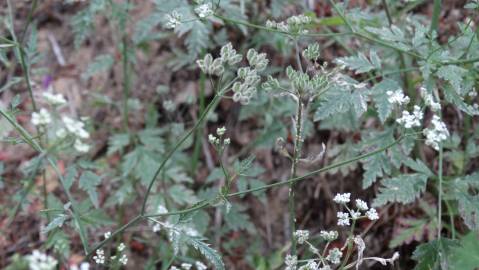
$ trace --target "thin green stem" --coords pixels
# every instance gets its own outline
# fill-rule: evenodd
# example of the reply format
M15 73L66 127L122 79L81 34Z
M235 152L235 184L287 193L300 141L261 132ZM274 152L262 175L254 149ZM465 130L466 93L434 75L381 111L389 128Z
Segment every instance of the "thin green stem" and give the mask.
M441 9L441 0L434 0L433 13L431 21L430 30L430 34L434 31L436 31L437 32L439 24L439 20Z
M340 267L339 268L340 270L345 269L345 267L349 259L352 254L353 250L353 245L354 231L356 223L356 220L353 219L352 225L350 231L349 238L348 236L347 252Z
M438 179L439 183L438 190L438 217L437 236L439 240L441 238L442 224L442 200L443 186L442 188L443 180L443 147L441 142L439 152Z
M238 20L221 16L222 15L215 14L214 16L225 21L226 22L236 25L243 25L248 27L266 31L271 32L282 34L289 36L293 36L292 35L291 33L264 26L251 23L246 21ZM324 37L341 36L350 35L353 33L349 33L345 32L347 33L304 33L300 34L301 36L312 37Z
M129 131L129 116L128 99L129 99L131 83L130 82L129 63L128 40L128 36L126 28L126 17L120 21L120 27L123 32L122 39L122 56L123 78L123 95L122 99L123 111L123 127L125 131ZM126 0L125 14L126 13L125 17L129 16L128 15L129 0Z
M71 204L74 221L79 231L80 238L82 242L85 253L88 253L89 249L86 232L81 221L78 207L76 202L70 192L66 187L64 178L57 166L54 160L50 158L46 155L46 159L55 172L59 178L65 193L68 199ZM47 152L36 141L32 139L31 135L20 125L15 121L15 119L2 109L0 109L0 113L16 130L21 136L23 140L27 143L41 155Z
M239 196L246 194L264 190L275 187L287 185L291 183L295 183L306 179L317 174L333 169L373 156L390 148L399 143L402 139L409 135L405 135L388 145L366 154L361 155L351 159L327 166L309 173L303 176L294 178L287 181L280 181L260 187L254 188L239 192L229 194L225 196L227 198ZM139 215L129 222L112 233L112 237L133 226L142 218L162 217L185 214L205 208L211 205L213 201L204 200L191 207L181 210L158 214L147 214ZM87 255L87 257L91 257L96 250L104 245L108 242L108 238L93 247L91 251Z
M23 50L22 46L23 45L18 42L17 36L16 38L14 27L13 10L10 0L7 0L8 9L9 17L9 21L11 29L10 29L12 36L13 40L17 45L15 49L19 58L20 63L22 68L27 85L27 87L32 104L33 111L37 111L37 107L36 102L33 95L33 92L30 80L29 69L26 63L24 50Z
M301 157L302 135L302 126L303 118L302 120L303 110L303 105L301 100L301 96L298 96L298 102L295 123L296 128L295 133L294 154L292 158L291 173L291 178L297 178L297 166L298 162ZM289 185L288 200L289 218L290 236L292 245L291 246L291 254L293 257L297 255L297 245L296 240L294 236L296 219L295 202L295 197L294 186L295 182L291 182Z
M168 161L179 148L194 132L201 124L208 114L211 109L215 107L216 103L219 102L224 91L229 87L230 83L223 89L215 94L215 96L209 104L203 113L199 118L193 127L184 135L182 139L178 141L174 147L165 155L165 157L155 172L149 184L143 200L141 211L141 215L145 214L147 201L152 189L157 177Z
M20 44L24 44L23 43L25 39L28 28L31 23L33 18L33 14L37 6L38 0L33 0L31 7L27 16L27 21L24 27L21 38L20 43Z
M202 140L203 136L202 129L198 129L196 133L195 140L193 155L191 166L191 174L193 175L196 171L197 166L200 156L202 144ZM206 76L204 72L200 71L199 90L199 110L198 114L200 115L204 113L205 107L205 94L206 80Z

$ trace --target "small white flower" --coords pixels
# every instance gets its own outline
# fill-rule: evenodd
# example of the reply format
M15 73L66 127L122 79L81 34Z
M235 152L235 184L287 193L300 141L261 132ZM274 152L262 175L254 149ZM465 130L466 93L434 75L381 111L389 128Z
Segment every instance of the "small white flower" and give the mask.
M202 4L196 7L194 10L198 16L198 17L202 18L206 18L214 14L212 8L211 3L205 3L207 4Z
M107 239L111 237L111 232L109 231L104 234L104 238Z
M224 127L220 127L222 128L217 128L217 132L216 130L218 136L220 136L220 137L224 135L226 131L226 128Z
M208 137L208 141L212 144L217 144L219 141L219 139L214 136L215 135L209 134Z
M120 263L124 265L126 265L128 261L128 256L127 258L126 254L123 254L121 258L119 260Z
M46 101L52 105L62 105L66 103L67 102L63 95L61 94L54 94L50 92L44 92L43 95Z
M341 194L339 193L334 197L333 201L339 204L344 204L350 202L350 193L345 193Z
M226 138L225 140L224 138L224 143L225 145L229 145L231 142L230 138Z
M182 263L181 266L182 269L186 270L190 270L192 268L192 264L186 263Z
M396 122L402 125L406 128L418 127L421 126L421 121L423 118L423 114L419 106L415 105L413 113L411 114L407 111L403 111L402 113L402 117L396 120Z
M343 212L338 212L337 215L338 220L337 225L342 226L349 226L350 224L349 213Z
M165 25L166 28L169 29L174 29L180 25L181 25L182 15L180 14L175 10L165 16L167 21Z
M207 266L201 262L200 261L196 261L195 264L196 269L199 270L206 270L207 268Z
M90 149L90 145L87 144L78 139L76 139L74 145L75 150L79 152L84 153L88 152Z
M37 270L35 269L44 270L55 270L58 263L58 261L54 258L37 250L34 250L31 255L26 255L26 259L29 265L29 269L30 269Z
M370 209L366 212L366 214L367 218L372 221L379 219L379 216L376 210L377 209L372 208Z
M433 112L437 112L441 110L441 106L440 103L434 101L433 95L429 93L425 87L421 87L420 90L421 96L422 96L424 100L426 105L430 107Z
M153 232L155 232L155 233L160 231L161 229L161 225L158 223L156 223L152 228Z
M285 263L286 267L285 270L296 270L297 264L297 257L292 255L288 254L285 259Z
M322 230L321 232L320 230L320 237L329 242L333 241L337 239L339 234L338 233L337 231L326 231Z
M298 230L294 232L294 236L297 240L298 244L304 244L309 238L309 231L307 230Z
M93 258L96 263L99 264L104 264L105 262L104 250L103 249L99 249L96 251L96 255Z
M127 246L123 243L120 243L120 244L117 249L119 250L117 251L121 251L120 252L124 250L126 247Z
M342 254L343 254L338 248L334 248L330 250L328 256L326 257L326 261L327 260L334 264L339 264L341 260Z
M158 205L157 209L157 213L160 214L164 214L168 213L168 209L162 205L160 205L162 204Z
M63 128L59 128L55 133L56 136L61 139L66 137L67 135L67 131Z
M317 270L319 266L315 261L311 260L312 261L307 261L309 262L305 265L301 266L298 270Z
M32 113L31 119L31 123L36 126L41 125L46 125L52 122L51 116L49 112L44 108L43 109L42 107L38 113L36 112Z
M355 220L359 218L361 216L361 212L353 210L351 210L350 214L352 219L356 219Z
M357 199L355 200L357 208L360 210L365 211L369 209L368 205L367 204L367 203L360 199Z
M62 116L62 120L65 125L66 130L77 137L84 139L89 139L90 135L84 128L84 123L80 121L77 121L67 116Z
M446 140L449 136L449 132L444 122L442 122L439 116L435 115L434 115L429 128L423 130L423 133L426 137L426 145L432 146L435 150L439 151L439 145L442 141Z
M392 104L397 104L399 105L408 104L410 100L409 97L405 96L402 90L400 89L399 89L395 91L387 91L386 93L388 96L388 102Z

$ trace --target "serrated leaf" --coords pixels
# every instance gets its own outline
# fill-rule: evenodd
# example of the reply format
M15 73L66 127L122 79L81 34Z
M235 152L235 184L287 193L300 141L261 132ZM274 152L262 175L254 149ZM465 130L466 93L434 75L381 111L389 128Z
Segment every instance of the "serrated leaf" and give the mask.
M41 231L44 233L46 233L56 228L62 227L64 223L68 218L68 216L63 214L61 214L57 216Z
M76 177L78 173L77 168L76 170L75 166L71 166L67 168L66 174L64 178L64 182L63 182L65 189L69 190L73 184Z
M455 246L451 248L450 261L450 269L471 270L475 270L479 269L479 237L478 233L473 231L468 233L467 235L461 238L459 246Z
M119 133L121 134L115 134L110 137L108 141L108 148L107 155L110 155L118 151L122 152L124 148L130 144L130 135L127 133L123 133L125 134Z
M365 171L363 177L362 185L363 189L367 188L373 184L377 178L383 177L384 172L390 173L391 168L390 163L387 157L384 153L380 153L375 155L368 159L363 162L363 167Z
M447 81L451 84L458 94L459 92L460 94L461 84L462 86L463 77L467 72L467 70L461 67L453 65L443 65L438 69L436 74L438 77Z
M141 183L146 187L148 186L154 175L158 166L158 164L156 160L152 157L151 158L151 154L145 151L142 151L141 157L140 157L138 162L135 167L134 172L135 176L140 179Z
M189 204L193 203L197 201L196 197L191 189L187 189L184 185L174 185L168 189L168 193L175 202L181 205L185 204Z
M363 53L358 53L358 55L356 56L340 57L335 59L335 63L339 65L355 71L355 74L358 74L367 72L372 70L376 68Z
M379 118L383 124L390 115L392 111L393 106L388 100L387 91L394 91L401 88L398 82L394 80L388 79L384 79L383 81L375 85L371 90L371 95L378 113Z
M87 192L93 205L97 208L99 207L98 195L96 191L96 187L101 183L101 177L91 171L84 171L81 175L79 181L79 187L83 190Z
M371 51L370 49L370 60L373 65L377 70L381 69L381 61L376 51L372 49Z
M426 164L425 164L419 159L414 160L410 158L408 158L403 161L403 162L405 165L416 172L423 174L429 177L433 176L434 174L427 166Z
M325 94L322 98L318 107L314 115L314 121L317 121L325 119L337 113L344 113L350 109L350 92L345 90L337 89L332 89Z
M448 264L448 259L447 257L449 253L451 248L457 246L457 242L446 238L443 238L439 240L434 240L428 243L422 244L417 247L413 254L411 258L418 262L414 269L415 270L443 270L442 265ZM455 269L454 267L449 269Z
M219 253L208 245L209 244L204 243L202 238L196 237L186 236L188 237L185 237L187 243L194 247L196 249L218 270L224 270L225 266Z
M150 40L152 31L161 21L163 17L162 14L156 13L154 13L149 16L145 18L139 20L136 24L132 39L136 45L146 41Z
M95 58L88 66L86 70L82 75L82 79L86 80L87 79L98 73L103 72L109 70L112 66L114 62L114 60L112 56L108 54L104 54L96 57Z
M462 178L458 178L454 180L452 187L453 187L453 197L457 200L458 204L458 211L464 222L471 230L475 230L479 229L479 195L471 194L470 190L479 188L479 172Z
M379 193L375 199L373 205L376 206L380 206L384 205L389 202L397 202L406 204L414 201L425 190L427 181L427 175L421 174L408 174L404 175L401 175L397 177L381 180L382 187L379 188Z

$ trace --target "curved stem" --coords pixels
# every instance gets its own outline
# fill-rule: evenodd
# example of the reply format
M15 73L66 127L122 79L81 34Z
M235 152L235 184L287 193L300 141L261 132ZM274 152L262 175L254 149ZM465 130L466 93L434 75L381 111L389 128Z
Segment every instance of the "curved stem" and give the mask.
M184 135L182 139L177 142L172 149L168 152L163 160L155 172L149 184L143 200L141 211L141 215L145 214L147 201L157 177L168 161L179 148L193 133L201 124L208 114L209 112L216 104L220 100L223 90L218 92L199 118L193 127Z

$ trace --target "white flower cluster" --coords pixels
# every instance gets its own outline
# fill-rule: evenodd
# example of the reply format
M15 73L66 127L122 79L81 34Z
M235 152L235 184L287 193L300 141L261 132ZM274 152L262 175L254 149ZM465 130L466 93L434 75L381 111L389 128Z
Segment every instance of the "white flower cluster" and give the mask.
M348 212L343 212L341 211L337 213L338 222L336 223L340 226L350 226L350 219L355 220L359 219L363 217L367 218L370 220L375 220L380 219L376 209L368 207L367 203L359 199L355 200L357 210L351 209L346 206L350 201L350 193L344 193L342 194L336 194L333 200L337 203L345 206ZM361 211L365 211L364 216Z
M203 3L205 4L201 4L194 9L195 13L197 14L199 18L204 19L214 14L211 3Z
M305 29L304 29L306 25L311 23L311 18L307 16L303 15L298 15L288 18L286 21L278 22L273 21L269 20L266 22L266 27L293 34L305 34L309 32Z
M449 137L449 132L444 122L442 122L440 117L436 115L434 115L429 128L423 130L423 133L426 137L426 145L432 146L435 150L439 151L439 143L440 143L445 140Z
M106 258L104 252L104 250L102 249L98 249L96 250L96 254L93 258L94 261L98 264L105 264Z
M37 114L37 112L33 112L31 116L31 123L36 126L44 126L49 124L52 122L52 118L50 113L44 108L41 108Z
M319 264L312 260L310 261L308 261L307 264L302 266L297 269L299 270L318 270L319 268Z
M410 102L410 98L409 97L404 95L403 91L400 89L395 90L397 91L387 91L386 93L388 96L388 102L392 104L404 105L409 103Z
M326 259L327 260L333 264L339 264L341 260L343 254L338 248L334 248L330 250Z
M293 256L289 254L288 254L285 259L285 263L286 267L285 270L296 270L298 261L297 260L297 256Z
M396 120L396 122L402 125L406 128L410 128L417 127L421 126L421 121L423 118L423 112L422 112L420 107L416 105L415 104L414 109L414 110L412 114L407 111L406 110L402 112L402 117Z
M55 270L58 263L58 261L54 258L37 250L33 250L32 254L26 256L26 259L29 265L29 269L34 270Z
M325 241L329 242L333 241L337 239L339 235L337 231L326 231L322 230L321 232L320 230L320 237L324 239Z
M42 126L49 132L53 130L54 135L59 139L64 139L67 135L71 135L74 139L73 147L80 153L89 152L90 146L83 141L83 139L88 139L90 135L85 128L85 123L81 121L73 119L67 116L61 116L61 123L58 118L58 113L52 113L45 108L41 108L38 112L33 112L31 116L31 123L36 126ZM54 94L52 90L48 90L50 91L43 93L44 100L53 107L54 112L57 108L57 106L65 104L67 100L60 94Z
M126 254L122 254L125 250L126 249L126 245L124 243L120 243L117 248L118 254L122 255L120 256L112 256L110 257L110 261L117 262L121 264L122 265L127 265L128 261L128 257ZM96 249L96 254L93 258L94 262L98 264L103 265L107 262L107 258L105 255L105 251L102 249ZM108 232L104 234L105 239L107 239L111 237L111 232Z
M205 74L212 75L221 76L219 75L223 74L224 70L223 62L221 58L213 59L213 57L211 54L207 54L202 60L197 60L197 63L200 68Z
M208 139L209 142L217 147L222 147L226 145L229 145L231 141L230 142L230 138L225 138L223 139L224 134L226 133L226 128L224 127L220 127L222 128L217 128L216 133L218 137L214 136L213 134L209 134Z
M72 265L70 266L70 270L89 270L90 268L90 264L87 262L83 262L79 265Z
M421 87L420 90L421 95L423 98L426 105L430 107L433 112L437 112L441 110L441 104L437 102L435 102L433 97L432 94L429 93L425 87Z
M175 266L172 266L168 269L171 270L181 270L179 269L186 270L191 270L193 266L192 264L188 263L182 263L179 268ZM207 268L207 266L203 263L200 261L196 261L194 265L197 270L206 270Z
M237 52L233 47L230 41L229 43L223 46L220 51L220 58L223 64L229 64L227 65L233 66L237 64L242 61L243 57L242 55L237 53Z
M181 25L182 15L175 10L172 11L172 12L166 15L166 20L165 27L168 29L177 29L175 28Z
M309 239L309 235L310 235L308 230L297 230L294 232L294 236L296 239L298 244L303 244Z

